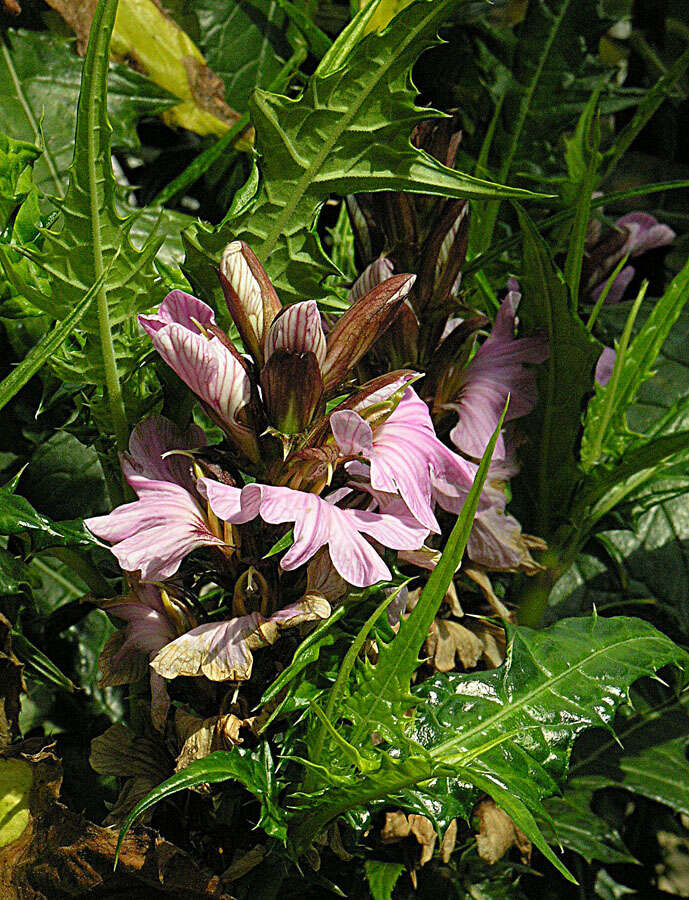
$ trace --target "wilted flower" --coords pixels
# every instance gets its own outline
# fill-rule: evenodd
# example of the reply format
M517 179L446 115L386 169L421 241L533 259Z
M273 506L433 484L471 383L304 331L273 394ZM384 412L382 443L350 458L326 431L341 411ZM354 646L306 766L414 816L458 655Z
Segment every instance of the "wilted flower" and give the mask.
M204 624L187 632L166 646L156 655L151 664L153 668L159 675L169 679L181 676L205 676L213 681L246 680L251 676L253 661L252 651L275 643L281 630L291 628L303 623L327 618L330 614L330 607L326 600L314 601L301 600L276 612L267 619L257 612L225 621Z

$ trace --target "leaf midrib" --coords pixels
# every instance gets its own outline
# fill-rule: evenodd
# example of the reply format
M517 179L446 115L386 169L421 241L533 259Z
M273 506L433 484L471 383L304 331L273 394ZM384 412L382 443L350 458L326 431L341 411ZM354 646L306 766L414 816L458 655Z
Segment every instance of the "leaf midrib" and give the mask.
M477 725L454 738L435 747L429 751L431 756L439 759L445 751L460 744L465 743L473 737L498 725L504 718L517 712L541 694L569 676L576 675L583 666L600 656L608 654L628 644L637 644L641 641L659 642L660 639L652 635L632 637L600 648L557 675L551 677L523 697L516 703L509 703L503 706L499 713L484 719ZM513 651L514 641L511 650Z
M393 54L387 64L371 72L373 76L365 90L361 92L359 99L352 105L341 121L340 127L324 145L311 166L306 169L298 182L290 200L284 205L281 213L276 218L272 227L258 251L259 257L265 260L273 249L286 224L302 200L314 178L313 173L319 170L342 134L357 115L365 102L390 69L398 60L410 44L453 0L443 0L435 6L431 1L431 8L427 16L420 20L416 28L408 32L405 40L399 45L397 53ZM334 78L339 73L333 73Z

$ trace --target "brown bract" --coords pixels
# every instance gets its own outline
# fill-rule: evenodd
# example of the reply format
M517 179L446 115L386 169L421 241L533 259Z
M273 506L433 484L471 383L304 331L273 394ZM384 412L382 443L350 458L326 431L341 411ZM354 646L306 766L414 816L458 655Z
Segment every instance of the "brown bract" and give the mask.
M23 666L12 652L11 633L11 622L0 613L0 750L19 737L18 719L20 710L20 695L24 688L22 676Z
M531 855L531 843L521 830L517 827L508 815L496 805L493 800L488 799L483 801L476 807L475 814L479 823L479 832L476 836L476 841L478 853L481 859L490 864L497 863L513 845L517 847L524 863L528 862Z

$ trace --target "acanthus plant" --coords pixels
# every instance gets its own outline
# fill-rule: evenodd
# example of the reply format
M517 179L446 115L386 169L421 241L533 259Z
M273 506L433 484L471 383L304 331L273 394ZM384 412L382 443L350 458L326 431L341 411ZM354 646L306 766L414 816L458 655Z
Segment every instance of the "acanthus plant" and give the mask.
M163 263L154 237L136 251L128 239L138 219L119 220L105 111L108 47L118 2L101 0L85 62L74 160L58 219L48 225L24 173L0 199L12 212L0 241L0 260L12 291L4 311L58 324L0 386L0 405L8 404L46 361L61 380L56 403L72 402L64 433L97 443L101 463L119 460L120 471L108 471L110 494L83 521L54 524L21 496L22 471L2 489L0 574L19 596L33 583L29 564L46 547L90 589L89 605L72 599L48 614L46 628L82 620L85 607L114 633L100 643L100 697L121 684L131 686L126 705L106 710L114 724L92 742L92 768L124 779L106 823L121 826L120 844L136 817L185 788L198 788L162 827L220 871L237 854L223 878L258 896L310 879L317 893L339 883L363 857L372 892L377 868L397 878L408 849L386 846L412 834L424 847L409 865L412 880L432 856L437 834L443 861L488 807L527 855L533 845L570 880L546 800L565 786L574 739L591 726L611 727L637 678L688 663L685 651L641 619L584 615L535 631L554 586L607 516L653 500L664 465L682 485L687 443L681 400L644 435L631 431L626 417L686 299L689 275L683 270L635 334L643 287L614 350L593 336L603 300L621 300L634 275L624 261L671 242L673 231L649 215L629 212L603 233L590 220L598 186L584 144L573 157L587 163L577 187L559 199L464 174L473 135L460 136L458 120L415 105L410 68L451 14L465 25L484 5L456 0L369 3L331 45L313 21L303 34L291 22L289 76L309 49L320 61L297 97L257 89L249 106L259 160L218 227L187 220L184 262L169 250ZM562 233L552 237L553 253L531 221L542 203L561 202L559 224L575 220L562 274ZM505 220L514 233L495 250L472 238L492 233L501 198L535 205ZM340 206L332 261L324 254L318 212L328 199ZM11 636L40 670L65 683L17 627ZM0 143L0 158L30 167L38 148ZM588 141L598 98L595 94L573 140ZM458 887L469 864L457 853L449 870ZM522 108L513 139L518 144L529 112ZM509 174L513 152L494 170ZM333 263L349 259L347 280ZM499 257L520 242L524 254ZM565 827L563 843L580 851ZM302 4L276 4L292 15ZM586 326L578 313L593 303Z
M224 433L224 442L208 454L204 433L196 426L183 430L158 414L148 416L134 431L121 460L123 475L138 499L84 523L95 536L107 542L134 587L125 606L106 607L128 620L126 646L148 648L149 622L161 612L135 616L137 590L145 591L141 603L150 610L149 590L180 597L185 621L197 625L157 648L150 665L162 677L202 674L215 681L242 681L252 676L252 650L274 643L282 629L328 618L334 606L353 591L395 581L414 574L414 561L433 568L432 538L440 533L435 506L458 515L476 477L477 463L498 423L508 397L522 416L534 406L535 375L527 366L548 356L543 340L513 338L516 292L508 293L494 331L467 367L456 410L477 439L469 446L459 424L451 435L464 457L438 439L428 408L412 386L422 374L410 369L393 371L360 384L352 372L398 315L414 286L415 276L403 274L385 278L365 293L355 284L351 307L326 331L316 303L309 299L283 308L260 262L246 244L234 241L223 252L219 275L232 319L249 354L243 354L217 325L214 311L202 301L177 289L166 296L156 315L138 317L157 352L199 399L201 407ZM538 571L517 521L507 514L501 480L516 466L500 433L494 463L468 543L470 559L485 569ZM229 618L195 622L199 610L184 602L184 588L197 597L213 583L232 595ZM110 679L116 657L107 657ZM286 552L270 553L275 544ZM360 282L371 283L370 272Z

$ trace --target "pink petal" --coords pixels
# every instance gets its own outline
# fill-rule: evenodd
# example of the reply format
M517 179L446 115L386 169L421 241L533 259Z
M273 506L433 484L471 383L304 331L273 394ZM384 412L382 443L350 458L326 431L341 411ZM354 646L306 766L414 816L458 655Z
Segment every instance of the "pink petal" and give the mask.
M170 324L152 335L153 345L166 362L197 396L209 404L228 426L242 432L247 431L237 424L236 416L250 400L251 388L249 377L241 364L223 345L217 337L208 338L180 325Z
M352 410L343 410L338 412L333 412L330 418L330 425L334 436L342 455L370 454L372 450L373 434L371 428L359 414Z
M139 316L138 320L144 329L151 337L164 326L170 324L179 324L197 334L202 334L199 324L205 327L216 324L213 310L206 304L200 300L180 290L174 290L165 297L156 316Z
M141 475L148 479L175 482L191 492L195 489L195 479L191 470L191 460L186 456L175 454L165 455L172 450L191 450L204 447L206 442L204 432L194 424L185 432L169 420L157 414L151 414L135 427L130 437L128 453L122 455L122 465L125 476Z
M601 353L596 366L595 373L595 381L602 386L606 386L613 372L616 359L616 351L606 346Z
M326 340L321 323L321 318L316 301L311 300L292 304L275 318L267 334L264 351L266 362L276 350L280 349L297 353L314 353L321 368L325 360L327 349Z

